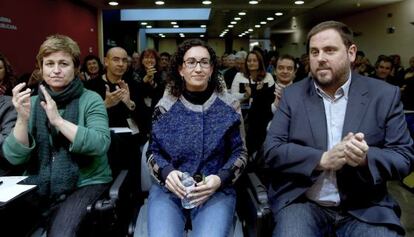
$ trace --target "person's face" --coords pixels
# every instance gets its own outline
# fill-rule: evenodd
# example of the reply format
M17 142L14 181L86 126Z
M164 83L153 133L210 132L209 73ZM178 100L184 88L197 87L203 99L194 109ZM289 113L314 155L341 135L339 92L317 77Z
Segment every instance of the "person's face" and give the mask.
M228 58L227 60L227 64L229 68L236 66L235 65L235 59L233 58Z
M160 59L160 65L163 69L164 68L168 67L169 63L169 58L166 56L161 56Z
M0 61L0 81L2 81L5 77L6 73L6 69L3 61L1 59Z
M185 62L191 60L196 60L197 62L205 60L211 61L210 55L207 49L201 46L194 46L188 50L184 55L183 59L184 63L179 67L179 71L180 75L184 78L185 82L186 89L189 91L203 91L207 88L209 79L211 77L213 70L213 66L210 65L206 67L202 67L201 63L196 63L195 68L189 68Z
M294 63L292 60L288 59L283 59L281 60L277 60L277 63L275 71L277 81L281 82L283 84L288 84L293 81L293 80L295 76L295 70Z
M257 71L259 68L259 61L256 55L254 54L249 54L247 58L247 69L250 71Z
M330 89L335 90L345 83L349 74L351 62L354 62L356 55L356 45L351 45L348 49L344 44L338 32L333 29L326 29L312 36L309 43L309 55L310 67L313 78L315 78L318 84L324 89Z
M146 54L145 56L144 54L144 57L142 61L142 63L144 66L144 67L148 69L149 68L153 68L156 64L156 59L154 55L150 54Z
M235 67L236 67L238 71L244 71L245 63L245 59L243 58L237 58L236 60Z
M376 74L379 78L386 79L391 73L392 67L391 62L380 61L376 69Z
M74 79L75 75L75 69L73 61L71 56L69 53L62 51L51 53L51 54L43 58L42 69L42 76L45 81L49 86L51 90L56 92L62 90Z
M139 59L140 55L139 54L135 52L135 53L132 54L132 63L134 67L139 67Z
M92 59L86 62L88 63L86 63L87 67L88 73L93 75L94 74L98 74L99 70L99 66L97 61L94 59Z
M120 48L114 48L116 49L111 49L110 54L109 52L107 56L105 59L105 65L107 68L107 72L117 77L121 77L126 71L127 69L128 57L126 51Z

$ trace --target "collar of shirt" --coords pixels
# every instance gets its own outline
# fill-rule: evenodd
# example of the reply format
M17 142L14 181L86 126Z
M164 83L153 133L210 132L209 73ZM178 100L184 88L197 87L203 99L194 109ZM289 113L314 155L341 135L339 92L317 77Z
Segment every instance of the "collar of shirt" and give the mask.
M324 98L330 101L335 101L343 97L344 97L344 99L348 100L349 89L350 87L352 74L350 70L349 75L347 81L339 88L337 90L335 93L335 94L334 98L333 98L323 91L323 89L319 87L319 86L315 81L313 82L315 87L316 93L323 98Z

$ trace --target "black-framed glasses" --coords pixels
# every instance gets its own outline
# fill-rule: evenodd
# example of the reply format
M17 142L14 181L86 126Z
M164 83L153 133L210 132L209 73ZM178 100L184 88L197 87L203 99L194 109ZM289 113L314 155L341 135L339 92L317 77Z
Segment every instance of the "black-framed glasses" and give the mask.
M202 58L202 59L198 61L194 58L189 58L185 60L184 59L184 63L186 67L190 69L194 69L197 65L198 64L200 64L200 67L206 69L210 68L211 65L210 60L211 59L206 58Z

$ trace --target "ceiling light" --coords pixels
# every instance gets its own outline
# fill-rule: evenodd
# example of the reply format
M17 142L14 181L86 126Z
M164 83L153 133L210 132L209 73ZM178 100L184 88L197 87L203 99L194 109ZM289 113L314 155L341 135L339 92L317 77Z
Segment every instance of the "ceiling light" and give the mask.
M158 5L163 5L166 3L163 1L155 1L155 4Z
M203 36L205 35L200 35L201 38L205 37Z
M197 33L202 34L206 33L206 28L153 28L151 29L145 29L146 33L153 34L174 33Z
M249 1L249 4L253 5L258 4L258 1Z
M246 15L246 12L240 12L237 14L241 16Z
M206 28L206 25L200 25L200 27L205 28Z
M202 1L202 4L207 5L209 5L213 2L211 1Z
M110 1L108 4L112 6L117 6L119 3L115 1Z
M242 19L240 17L236 17L235 16L234 20L238 21Z
M177 25L173 25L173 28L179 28L179 26Z
M147 25L146 28L152 28L152 26L151 25Z
M251 28L247 30L250 32L252 32L254 30Z
M255 25L255 28L260 28L262 26L260 25Z
M234 21L229 22L234 25L234 24L238 24L236 23L238 22Z
M263 25L267 23L266 21L261 21L260 24L264 24Z
M141 22L141 25L147 25L149 23L145 22Z
M270 21L274 20L274 18L272 17L268 17L267 20Z
M304 1L295 1L294 4L299 5L305 4L304 3Z
M276 12L275 15L278 16L282 16L284 14L281 12Z
M202 20L206 21L210 19L211 8L170 8L166 9L121 9L121 21L170 21L191 20L193 21L198 20Z
M228 25L229 28L233 28L235 26L233 25Z
M176 25L178 23L176 22L171 22L172 25Z

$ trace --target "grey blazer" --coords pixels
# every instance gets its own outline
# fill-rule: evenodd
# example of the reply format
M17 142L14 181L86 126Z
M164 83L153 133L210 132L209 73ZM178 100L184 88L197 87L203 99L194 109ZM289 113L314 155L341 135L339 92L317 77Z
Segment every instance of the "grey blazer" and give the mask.
M7 136L8 136L15 124L17 116L17 114L13 105L11 101L11 97L9 96L0 95L0 148L1 148L4 141ZM3 153L2 149L0 149L0 159L3 159Z
M376 224L380 223L393 225L403 232L399 219L400 209L398 205L388 194L385 181L392 179L401 179L408 175L414 162L413 143L407 128L400 98L399 88L379 80L352 74L347 107L342 133L344 137L348 132L363 132L369 147L367 157L369 166L356 168L346 165L337 172L337 181L341 199L341 208L360 220ZM272 182L269 189L269 195L272 202L272 209L274 213L293 202L297 201L317 179L321 172L315 170L323 153L327 148L327 125L323 101L316 93L313 80L307 78L286 88L278 109L273 118L263 149L266 165L272 168Z

